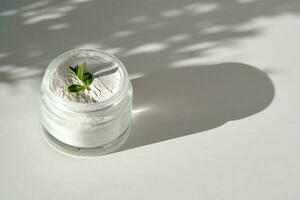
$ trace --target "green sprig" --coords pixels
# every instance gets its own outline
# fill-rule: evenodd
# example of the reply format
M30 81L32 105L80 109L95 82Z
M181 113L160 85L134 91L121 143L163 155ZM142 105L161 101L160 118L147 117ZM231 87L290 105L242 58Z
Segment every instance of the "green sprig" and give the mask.
M89 87L93 80L93 77L91 73L87 72L86 71L86 63L81 63L83 64L77 65L73 68L72 66L69 67L72 71L77 77L80 80L81 84L73 84L69 86L68 87L68 91L71 92L78 92L82 91L86 89L90 90L90 88Z

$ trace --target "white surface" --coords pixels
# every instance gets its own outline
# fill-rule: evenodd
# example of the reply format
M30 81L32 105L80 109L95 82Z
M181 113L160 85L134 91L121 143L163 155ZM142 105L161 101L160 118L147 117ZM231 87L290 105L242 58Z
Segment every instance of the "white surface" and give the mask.
M29 0L14 4L1 2L0 33L0 107L1 113L0 128L0 199L91 199L223 199L258 199L267 200L286 199L293 200L300 199L300 154L299 115L300 97L299 90L300 80L299 55L300 49L299 0L289 0L245 0L185 1L136 1L101 1L73 0L71 4L66 1L43 1L33 4ZM97 47L112 52L123 61L132 77L135 97L135 126L131 138L122 151L109 155L88 159L78 159L65 156L53 150L44 142L40 133L39 114L39 87L42 74L48 62L60 53L79 46ZM16 77L23 77L17 82Z

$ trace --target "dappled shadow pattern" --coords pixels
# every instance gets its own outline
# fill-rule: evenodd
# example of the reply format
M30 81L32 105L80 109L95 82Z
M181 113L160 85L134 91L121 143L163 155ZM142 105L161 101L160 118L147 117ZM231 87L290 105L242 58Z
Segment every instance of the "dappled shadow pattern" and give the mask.
M15 82L22 79L40 77L43 73L49 61L62 52L78 47L88 47L99 48L114 54L123 59L130 73L141 73L145 74L171 66L178 66L197 65L197 58L205 57L212 49L233 45L240 39L251 37L260 33L264 28L258 21L274 16L299 12L300 2L296 0L208 0L162 1L154 0L142 1L134 0L113 2L108 0L99 1L87 0L42 0L29 3L25 1L5 1L1 3L0 14L0 44L0 81L10 83ZM17 68L26 68L26 73L19 73ZM38 78L37 85L41 79Z

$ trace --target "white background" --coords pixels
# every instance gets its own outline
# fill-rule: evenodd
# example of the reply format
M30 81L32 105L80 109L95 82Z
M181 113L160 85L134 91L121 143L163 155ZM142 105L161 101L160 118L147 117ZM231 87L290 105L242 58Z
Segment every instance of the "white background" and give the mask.
M299 91L300 77L299 59L300 55L300 2L296 0L146 0L111 1L81 0L0 1L0 195L0 199L6 200L95 199L203 199L210 200L229 199L269 200L284 199L293 200L300 199L300 137L299 133L300 95ZM61 53L79 47L99 48L114 54L124 62L131 77L134 91L134 125L130 138L120 151L106 156L84 159L68 157L52 149L43 139L40 132L39 109L39 88L43 73L50 60Z

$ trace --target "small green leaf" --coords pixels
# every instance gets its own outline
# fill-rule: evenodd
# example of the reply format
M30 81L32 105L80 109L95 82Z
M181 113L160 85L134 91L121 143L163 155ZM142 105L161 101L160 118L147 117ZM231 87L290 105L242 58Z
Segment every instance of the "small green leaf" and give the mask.
M77 64L74 68L71 66L68 67L77 75L78 70L79 66Z
M78 78L83 81L83 77L85 72L86 64L87 63L83 63L80 65L79 66L77 73Z
M68 86L68 91L71 92L79 92L86 89L90 90L89 86L92 82L93 80L93 76L91 73L87 72L86 71L86 63L82 63L82 64L77 65L73 68L72 66L69 66L70 70L72 70L72 72L74 72L78 79L82 81L81 82L80 84L75 84Z
M85 89L85 87L81 85L79 85L73 84L75 85L71 85L68 87L68 91L71 92L79 92L84 89Z
M92 74L91 74L87 72L85 74L84 72L83 81L88 87L92 82L93 80L93 78Z

